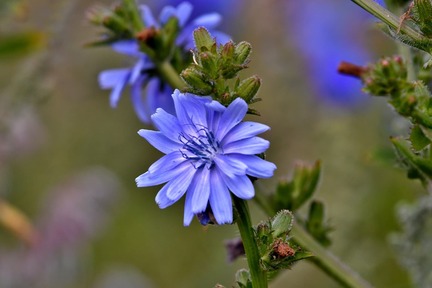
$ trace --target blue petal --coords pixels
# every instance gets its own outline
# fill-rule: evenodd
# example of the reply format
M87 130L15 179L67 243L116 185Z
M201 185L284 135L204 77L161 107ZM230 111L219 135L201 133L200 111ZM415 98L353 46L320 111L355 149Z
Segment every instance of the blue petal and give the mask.
M252 137L264 132L270 129L270 127L260 123L247 121L245 122L239 123L239 124L229 131L223 139L222 138L221 144L222 146L226 143L234 142L243 139Z
M248 176L244 175L239 175L232 178L226 176L221 173L221 175L225 183L231 192L239 198L244 199L252 199L255 194L254 188L252 183Z
M180 144L182 144L181 143L179 139L180 133L183 131L176 117L166 112L162 109L158 108L156 112L156 113L151 116L153 122L156 128L160 130L166 137L172 141L176 142Z
M141 72L146 64L146 58L144 57L140 57L140 58L135 64L131 70L130 83L133 84L138 78L141 74Z
M172 97L173 89L158 78L154 76L149 82L147 86L147 106L151 114L156 112L157 108L161 108L167 112L171 114L175 115L174 103Z
M110 46L118 53L124 54L135 57L142 55L142 54L139 49L139 46L136 40L123 40L115 42Z
M221 139L236 125L242 121L245 116L248 109L248 106L244 100L240 98L236 98L227 108L222 115L220 120L219 129L217 130L216 137L217 139Z
M216 43L224 45L225 44L232 40L232 37L227 34L224 33L219 31L213 31L212 33L212 37L215 38L216 42Z
M189 18L193 9L193 6L188 2L182 2L177 6L177 10L176 14L179 22L179 26L182 27L185 25Z
M268 178L272 177L276 168L276 165L268 161L264 160L257 156L253 155L231 154L230 157L234 158L242 162L248 166L247 173L248 175L259 178Z
M169 199L166 194L168 188L168 184L167 184L162 187L162 188L158 193L156 196L155 200L159 207L159 208L163 209L168 207L175 203L176 201Z
M162 173L166 171L170 170L174 168L186 160L183 156L183 154L179 151L175 151L164 156L154 163L149 167L148 172L153 173Z
M190 163L186 162L183 162L174 169L167 171L153 173L147 172L141 175L136 178L136 182L138 187L145 187L158 185L167 182L171 183L171 180L176 180L179 175L186 174L185 172L191 168ZM167 186L167 196L174 201L174 197L169 197L169 193L171 189Z
M197 100L194 96L182 94L176 89L172 95L178 120L181 126L183 131L187 134L192 135L196 134L198 129L204 128L208 128L207 123L207 115L205 106L203 101Z
M207 29L211 29L219 25L222 19L221 15L217 13L210 13L201 16L193 20L193 25L197 27L199 26L203 26L207 28Z
M116 86L118 83L123 81L130 73L130 69L128 68L119 68L121 69L116 69L106 70L100 73L99 72L98 78L99 86L103 89L110 89Z
M129 81L131 73L130 74L130 69L114 69L110 70L104 71L99 74L99 82L100 86L104 89L113 88L113 89L110 95L110 104L113 108L117 106L119 99L120 101L121 94L123 90Z
M167 197L172 200L177 200L181 198L187 190L197 170L189 163L185 164L190 166L186 169L183 169L182 173L179 174L168 183L169 185L167 192ZM170 172L168 171L166 172L162 172L165 173Z
M172 17L176 17L176 10L174 7L170 6L165 6L162 10L159 16L159 19L160 23L165 23Z
M142 18L146 27L153 27L158 28L159 26L152 13L150 8L146 5L140 5L141 15Z
M185 202L184 215L183 225L185 226L189 226L192 220L194 215L195 215L192 211L192 201L193 193L189 190L188 192L187 190Z
M210 192L210 170L204 167L199 169L198 169L188 191L192 195L191 204L192 212L195 214L205 211L208 203Z
M221 178L217 169L211 169L210 181L211 191L210 193L209 202L216 220L220 225L228 223L232 223L233 217L231 196L227 187Z
M131 91L131 100L135 111L138 117L141 121L145 123L149 123L151 122L150 115L148 108L143 98L142 89L143 91L143 85L146 81L146 77L143 76L139 78L132 84Z
M163 153L167 154L175 151L179 151L182 147L183 145L176 142L174 142L167 138L162 132L143 129L142 129L138 131L139 135L147 140L150 144Z
M220 170L226 175L231 178L235 177L235 175L244 175L246 174L247 166L243 163L242 162L228 156L221 154L214 158L215 163Z
M228 143L223 146L223 150L225 154L234 153L245 154L250 155L262 153L267 150L270 144L270 142L266 140L259 137L253 137L234 142Z

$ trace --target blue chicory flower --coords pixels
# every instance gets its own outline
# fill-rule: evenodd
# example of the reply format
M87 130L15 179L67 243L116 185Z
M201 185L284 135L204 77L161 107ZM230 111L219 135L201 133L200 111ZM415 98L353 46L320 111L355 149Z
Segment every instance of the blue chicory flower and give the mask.
M143 123L150 123L150 115L156 111L156 108L162 108L168 112L174 112L174 107L171 96L172 88L166 83L150 71L155 70L155 66L150 58L139 50L139 45L135 39L117 41L112 46L113 50L117 52L137 59L136 63L131 67L118 69L113 69L104 71L99 74L99 83L102 89L112 89L110 97L110 104L113 108L117 106L119 100L124 89L127 85L131 85L131 101L138 117ZM189 19L193 8L191 4L187 2L183 2L175 8L171 6L167 6L163 8L157 21L151 12L149 7L145 5L140 6L141 13L145 26L159 28L164 24L172 17L178 18L180 30L176 40L176 45L180 47L186 52L194 47L193 36L193 31L197 28L203 26L209 30L219 43L223 44L229 41L229 36L221 32L212 30L221 22L221 16L216 13L205 14L191 21ZM141 92L144 87L146 87L146 96Z
M358 79L351 78L337 73L337 68L340 62L344 60L356 63L367 63L370 58L370 53L364 44L366 40L364 30L360 28L369 15L356 7L344 1L311 0L313 1L286 1L287 17L287 27L290 29L299 51L304 57L311 81L313 92L320 97L321 102L332 106L349 108L357 107L367 99L360 91L362 86ZM350 25L343 25L343 23L350 23Z
M191 222L194 215L200 214L210 208L218 224L232 223L233 218L232 205L230 191L236 196L242 199L251 199L254 195L254 188L248 176L260 178L270 178L277 167L272 163L262 159L256 155L264 152L269 146L269 142L255 135L269 130L268 126L254 122L242 122L249 107L242 98L237 98L227 107L206 97L201 97L191 94L182 94L176 89L172 96L174 101L176 116L168 113L160 108L151 117L154 125L159 131L141 129L138 133L156 148L166 155L150 166L147 172L136 178L137 187L146 187L166 183L158 193L155 200L161 209L165 208L173 204L186 194L184 217L184 225L188 226Z

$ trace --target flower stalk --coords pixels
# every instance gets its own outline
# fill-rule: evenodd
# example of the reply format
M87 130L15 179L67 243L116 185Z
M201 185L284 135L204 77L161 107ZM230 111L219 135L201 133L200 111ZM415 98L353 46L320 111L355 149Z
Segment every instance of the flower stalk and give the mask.
M361 7L365 10L379 19L396 31L405 34L411 38L417 41L421 41L425 39L425 37L404 23L395 15L385 8L383 7L373 0L350 0Z
M266 272L261 269L260 264L260 257L251 222L249 210L246 201L238 198L234 196L233 198L235 207L238 214L237 223L240 233L247 258L253 288L264 288L268 287L267 278Z
M156 68L163 79L171 86L175 89L184 90L184 89L186 85L184 81L179 77L178 73L170 63L169 61L163 61L161 62L155 61Z
M311 251L314 257L308 258L309 260L344 287L361 288L371 288L373 286L363 279L354 271L331 253L320 245L303 227L296 223L293 224L292 232L295 241L299 243L304 249Z

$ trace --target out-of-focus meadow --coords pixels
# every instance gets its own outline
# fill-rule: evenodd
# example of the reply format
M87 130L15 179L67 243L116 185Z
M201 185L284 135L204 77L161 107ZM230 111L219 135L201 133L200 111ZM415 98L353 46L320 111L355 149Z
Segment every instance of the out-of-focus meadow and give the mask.
M0 225L0 287L56 287L178 287L212 287L218 282L230 288L238 269L247 265L245 259L228 264L224 244L225 240L238 236L235 225L202 227L195 220L189 228L182 225L183 202L161 211L153 200L158 188L137 188L133 180L161 155L136 133L140 128L150 128L139 122L125 92L118 109L111 109L108 102L109 92L98 87L97 76L101 70L124 66L129 62L107 47L86 48L85 44L95 39L98 30L86 22L85 11L96 3L112 4L110 0L96 1L1 0L0 6L0 197L26 214L37 229L37 242L29 245ZM264 81L258 96L264 100L254 105L263 115L258 119L272 128L263 136L272 142L266 157L278 166L274 178L257 182L257 193L270 193L279 179L289 176L295 162L322 160L323 172L317 198L325 202L330 223L334 228L330 250L377 287L409 287L408 275L398 264L388 236L398 230L394 208L398 203L409 202L418 195L419 185L405 179L404 172L396 167L388 137L404 133L407 125L392 112L384 101L361 93L358 80L336 75L337 62L348 60L362 65L396 52L394 44L374 28L374 19L348 0L279 1L225 1L197 1L196 13L216 11L225 16L221 30L233 36L234 41L248 40L253 46L252 61L247 73L259 75ZM304 261L279 276L270 287L337 287L336 283L311 264ZM266 217L251 203L254 223ZM158 12L167 1L146 1Z

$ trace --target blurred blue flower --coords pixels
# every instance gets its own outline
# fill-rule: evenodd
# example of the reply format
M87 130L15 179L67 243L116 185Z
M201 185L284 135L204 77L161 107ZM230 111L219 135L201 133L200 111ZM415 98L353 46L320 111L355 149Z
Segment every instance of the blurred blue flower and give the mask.
M361 83L356 79L337 74L337 68L340 62L344 60L362 65L370 60L369 53L366 46L366 36L363 29L367 19L372 17L355 5L339 0L330 1L324 0L313 0L311 1L291 1L286 4L288 15L286 23L291 30L294 39L308 66L308 74L311 78L310 82L321 101L332 105L350 107L358 105L366 98L361 92Z
M99 84L102 89L112 89L110 97L110 103L113 108L116 107L123 91L126 86L130 84L131 90L131 98L133 106L139 119L146 123L150 123L150 115L154 113L157 108L161 108L170 113L174 112L174 106L172 101L171 94L173 89L155 74L155 66L150 58L139 50L139 46L136 40L132 39L115 42L112 46L113 50L117 52L137 59L136 63L131 67L118 69L113 69L104 71L99 74ZM229 36L221 32L212 30L221 22L221 17L218 13L206 14L191 21L189 19L193 8L191 4L187 2L183 2L176 7L168 6L164 7L161 12L158 19L154 17L148 6L144 5L139 6L145 26L158 28L167 22L169 18L176 17L179 21L180 31L176 39L176 45L180 47L186 52L194 47L193 36L192 31L199 27L203 26L209 29L218 42L223 44L229 41ZM145 96L142 91L145 87L147 91Z
M206 97L200 97L190 94L182 94L176 89L172 95L175 106L176 116L171 115L162 109L158 109L151 117L154 124L160 131L141 130L137 133L166 155L150 166L147 172L136 178L137 186L142 187L154 186L167 182L157 194L156 201L160 208L165 208L173 204L186 194L184 217L184 225L188 226L192 220L193 216L203 212L210 207L218 224L232 223L233 218L232 205L230 191L236 196L243 199L251 199L254 195L254 188L248 176L263 178L271 177L276 168L274 164L260 158L256 154L263 153L269 146L269 142L255 135L268 130L268 126L254 122L241 122L249 108L243 99L238 98L227 107Z

